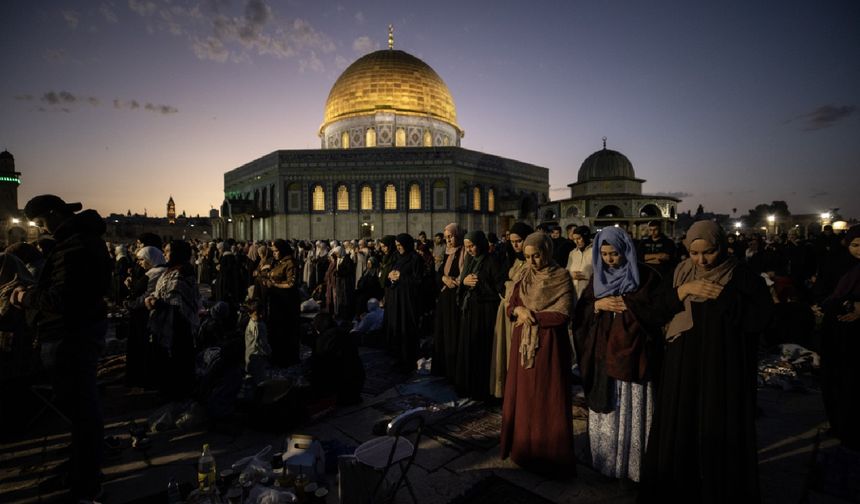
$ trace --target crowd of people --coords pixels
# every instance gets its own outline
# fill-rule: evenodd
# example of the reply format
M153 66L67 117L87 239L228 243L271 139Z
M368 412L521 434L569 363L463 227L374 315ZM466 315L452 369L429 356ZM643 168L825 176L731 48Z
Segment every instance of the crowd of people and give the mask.
M317 393L333 395L341 405L359 401L364 372L354 342L371 342L386 348L401 372L414 372L418 358L430 359L432 374L448 379L461 397L502 403L501 454L523 467L561 477L576 475L571 382L581 380L587 404L590 465L607 476L638 482L643 500L752 501L759 499L755 434L757 361L763 347L785 342L799 343L821 352L823 397L832 434L850 449L860 449L855 428L860 417L853 395L860 383L860 373L851 362L860 342L860 225L839 236L826 227L818 237L729 234L713 221L697 221L678 242L663 234L659 220L649 224L649 233L640 239L624 228L575 226L537 228L518 221L500 237L451 223L429 240L425 232L343 241L169 241L145 233L132 243L104 243L104 221L93 211L49 195L31 199L24 212L51 236L35 242L10 245L0 257L0 317L6 374L25 375L26 368L41 365L56 375L57 393L73 422L75 495L92 497L97 484L102 426L94 370L104 339L108 309L128 310L126 384L159 390L167 400L180 400L199 393L194 362L206 348L237 346L245 376L261 384L269 370L299 365L302 343L312 348L311 382Z

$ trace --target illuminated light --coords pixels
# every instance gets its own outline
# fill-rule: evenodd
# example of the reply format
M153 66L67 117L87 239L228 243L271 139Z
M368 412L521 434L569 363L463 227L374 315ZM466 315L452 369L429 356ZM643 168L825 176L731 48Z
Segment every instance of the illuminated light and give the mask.
M831 217L831 213L829 212L824 212L820 214L822 220L829 220Z
M13 224L17 224L20 223L20 219L16 218L12 218L11 221Z
M20 184L20 180L18 177L0 176L0 182L12 182L18 184Z
M232 222L232 220L233 219L229 218L228 217L227 222Z
M37 226L36 222L32 221L29 221L28 224L30 227L35 227Z
M767 221L770 223L774 223L775 221L775 215L768 215L767 217Z
M194 227L195 225L194 224L190 224L190 227Z
M734 225L735 228L740 229L742 226L741 222L736 222Z

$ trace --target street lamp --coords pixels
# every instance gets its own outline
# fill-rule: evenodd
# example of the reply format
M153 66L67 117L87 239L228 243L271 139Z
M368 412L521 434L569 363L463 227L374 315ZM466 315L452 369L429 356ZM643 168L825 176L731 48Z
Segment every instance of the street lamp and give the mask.
M767 216L767 220L771 228L773 233L776 234L776 224L775 226L776 216L772 214Z

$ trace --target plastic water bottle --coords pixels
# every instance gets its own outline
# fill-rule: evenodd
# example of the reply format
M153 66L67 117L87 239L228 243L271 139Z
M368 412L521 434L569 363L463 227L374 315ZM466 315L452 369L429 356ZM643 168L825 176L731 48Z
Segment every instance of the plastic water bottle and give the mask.
M209 443L203 445L203 450L198 460L198 485L201 490L207 490L215 488L217 474L216 471L216 465L214 457L210 454Z
M168 504L179 504L182 500L179 486L175 478L171 478L168 484L167 489L167 500Z

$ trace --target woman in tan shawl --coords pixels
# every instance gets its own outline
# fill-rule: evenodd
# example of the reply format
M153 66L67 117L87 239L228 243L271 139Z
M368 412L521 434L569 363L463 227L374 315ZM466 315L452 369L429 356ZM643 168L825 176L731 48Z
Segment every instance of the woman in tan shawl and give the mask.
M667 327L665 351L642 475L640 499L644 502L759 502L755 424L758 344L761 333L769 323L772 310L772 299L762 278L728 253L724 230L714 222L698 221L688 231L685 243L690 257L678 265L674 274L673 289L663 298L655 297L654 304L672 308L676 315Z
M552 240L541 231L528 236L524 243L525 267L518 274L506 300L508 317L514 321L504 400L501 433L501 458L510 457L518 465L536 471L566 477L576 475L570 387L570 371L572 355L567 329L573 298L573 289L569 274L552 260Z

